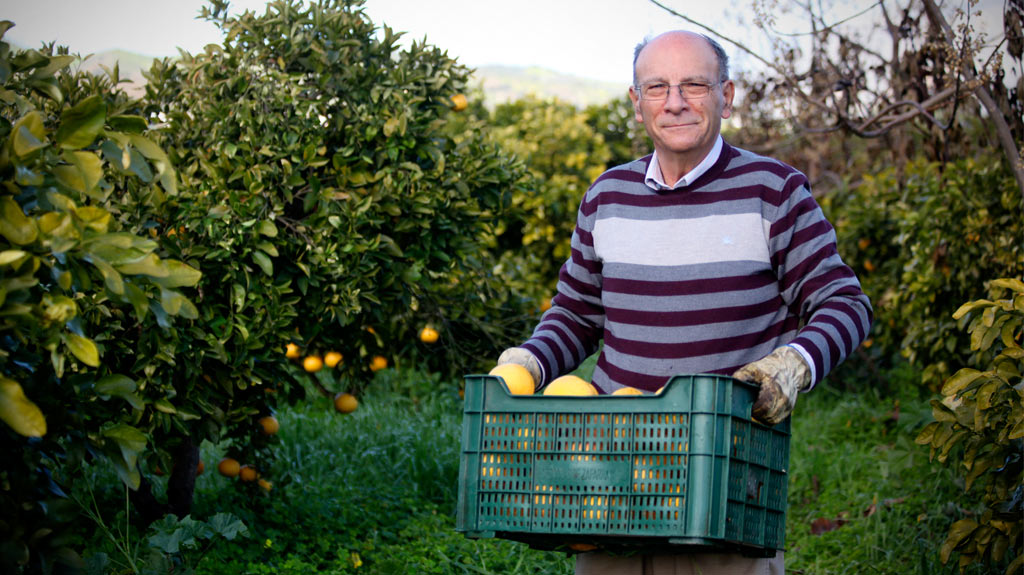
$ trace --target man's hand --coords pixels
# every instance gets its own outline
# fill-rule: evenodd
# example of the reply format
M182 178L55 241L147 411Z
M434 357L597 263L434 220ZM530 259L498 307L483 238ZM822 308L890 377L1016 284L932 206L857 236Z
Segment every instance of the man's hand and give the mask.
M498 358L497 365L512 363L524 366L533 378L535 388L541 384L542 378L542 372L538 361L533 354L525 349L517 347L513 347L505 350Z
M766 357L746 365L734 373L732 377L760 385L760 391L752 409L753 417L768 425L774 425L788 417L794 408L798 392L807 388L811 382L810 370L800 353L790 346L784 346L776 349Z

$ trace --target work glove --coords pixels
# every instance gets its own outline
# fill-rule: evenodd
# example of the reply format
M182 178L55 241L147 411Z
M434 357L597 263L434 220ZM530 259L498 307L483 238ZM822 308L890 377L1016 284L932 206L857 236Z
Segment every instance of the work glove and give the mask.
M734 373L732 377L758 385L760 390L752 409L752 414L754 418L768 425L775 425L790 415L795 405L798 392L807 389L812 381L809 367L799 352L791 346L784 346L776 349L766 357L746 365Z
M497 360L497 365L507 364L512 363L524 366L533 378L535 388L540 386L542 379L542 373L540 365L535 356L524 348L514 347L504 350Z

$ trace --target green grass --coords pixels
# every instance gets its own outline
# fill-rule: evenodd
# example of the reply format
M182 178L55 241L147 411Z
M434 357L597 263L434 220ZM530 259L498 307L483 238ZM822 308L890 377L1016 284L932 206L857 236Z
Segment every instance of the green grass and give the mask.
M198 573L274 574L341 573L386 574L522 574L569 575L574 559L563 554L531 550L524 545L501 540L470 540L454 530L461 428L461 404L456 383L416 372L381 371L360 398L360 409L349 415L336 414L327 398L317 398L278 413L281 429L269 478L275 483L271 494L209 472L199 478L193 517L204 520L223 510L240 517L249 528L249 538L217 541L200 564ZM868 385L843 392L826 383L800 398L794 418L791 452L787 533L787 572L823 575L846 573L912 574L956 573L958 568L939 564L937 551L950 524L962 515L961 490L949 469L929 463L927 449L912 442L921 426L930 419L930 407L911 382L917 375L904 369L890 374L888 386ZM222 448L203 446L203 460L218 461ZM1001 572L974 567L965 572L971 575ZM833 528L815 533L814 525Z

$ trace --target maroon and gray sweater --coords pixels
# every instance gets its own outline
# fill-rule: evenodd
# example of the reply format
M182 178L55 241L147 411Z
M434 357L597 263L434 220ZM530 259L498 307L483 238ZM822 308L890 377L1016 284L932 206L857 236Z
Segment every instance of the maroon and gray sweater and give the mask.
M670 190L655 190L643 183L651 155L610 170L597 179L584 196L571 242L571 256L560 271L556 297L529 340L523 344L543 365L545 383L575 368L605 342L591 381L606 394L624 385L655 391L673 374L730 373L782 345L795 344L813 360L814 385L864 340L872 322L871 306L852 270L842 262L836 250L834 231L811 195L806 177L788 165L725 144L716 163L690 185Z

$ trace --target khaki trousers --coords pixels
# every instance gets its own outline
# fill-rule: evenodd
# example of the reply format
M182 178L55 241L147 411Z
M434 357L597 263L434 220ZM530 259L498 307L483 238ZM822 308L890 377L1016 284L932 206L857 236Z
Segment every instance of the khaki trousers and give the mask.
M594 552L576 554L575 575L784 575L784 553L778 552L774 558L748 558L738 554L698 553L671 555L655 555L624 557L617 557Z

